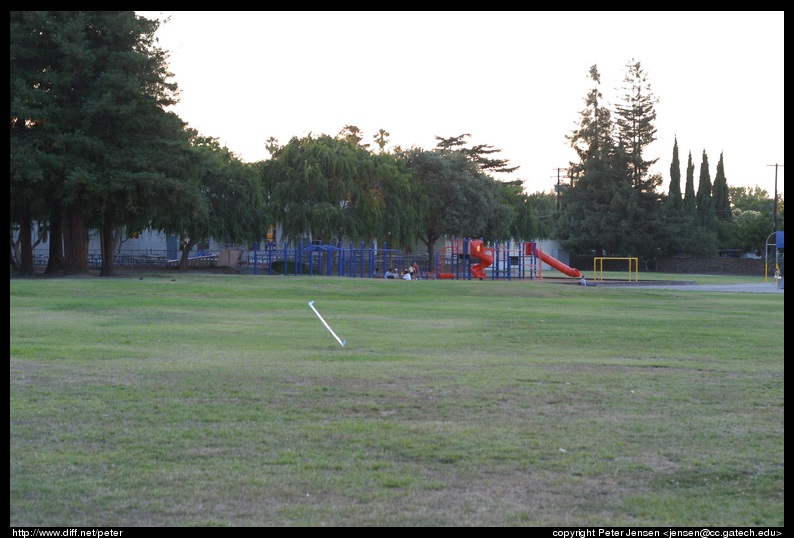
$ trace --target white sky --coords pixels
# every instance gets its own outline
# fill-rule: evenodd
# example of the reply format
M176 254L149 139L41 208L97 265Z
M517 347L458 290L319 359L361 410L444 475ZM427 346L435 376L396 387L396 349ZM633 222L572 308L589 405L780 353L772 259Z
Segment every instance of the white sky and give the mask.
M447 138L470 132L469 144L487 144L503 151L494 156L521 167L505 179L523 179L527 192L551 192L558 172L575 158L564 137L575 127L591 84L587 71L595 63L601 74L601 89L609 105L615 101L628 61L640 61L657 99L657 141L648 148L645 159L659 158L653 170L662 174L667 192L674 139L678 139L683 192L688 154L692 152L697 190L702 153L706 151L712 183L721 152L729 186L759 186L774 194L776 164L784 164L784 55L784 12L502 12L393 12L185 11L181 12L137 12L149 18L171 18L158 32L159 46L170 53L169 66L182 93L175 112L202 135L214 137L243 160L251 162L270 158L264 143L272 136L284 145L294 136L336 134L347 124L361 129L367 144L381 128L389 132L391 145L432 149L438 136ZM783 168L778 168L778 192L783 193Z

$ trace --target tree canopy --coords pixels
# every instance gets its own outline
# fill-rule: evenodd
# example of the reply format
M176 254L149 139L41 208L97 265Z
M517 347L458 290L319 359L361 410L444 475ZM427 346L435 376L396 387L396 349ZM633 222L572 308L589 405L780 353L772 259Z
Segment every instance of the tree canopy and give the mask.
M127 225L138 226L149 223L163 200L175 199L183 190L184 169L173 164L189 143L182 120L164 109L177 101L177 85L169 81L165 52L157 48L154 34L160 22L138 17L131 11L109 11L99 12L12 12L11 50L12 76L11 114L12 120L12 216L33 218L50 223L51 249L49 272L79 273L87 271L88 230L99 228L103 242L103 275L111 274L113 259L109 243L114 228ZM63 241L63 257L58 255Z

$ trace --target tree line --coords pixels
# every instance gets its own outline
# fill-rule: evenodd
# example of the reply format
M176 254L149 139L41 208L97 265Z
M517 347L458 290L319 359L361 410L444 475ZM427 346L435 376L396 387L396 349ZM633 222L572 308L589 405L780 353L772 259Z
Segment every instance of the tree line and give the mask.
M702 154L697 185L695 190L694 162L689 152L683 195L681 189L681 170L677 137L672 148L669 191L665 194L660 191L663 176L649 172L656 160L646 158L646 149L656 138L656 98L641 63L631 60L626 64L620 99L613 111L605 107L597 65L592 65L588 73L593 87L586 95L578 124L567 139L579 158L569 167L570 187L560 194L561 206L553 233L573 253L653 258L683 255L706 257L717 256L719 249L732 248L760 254L773 227L773 202L761 188L730 187L727 182L723 154L718 160L715 179L711 180L708 156L705 149Z
M602 105L596 66L589 72L594 85L569 141L580 159L569 168L570 188L561 193L525 193L522 180L508 181L494 179L517 170L490 145L469 145L470 134L436 138L436 148L387 148L389 133L382 128L368 144L358 127L346 124L335 136L324 134L294 137L283 145L271 138L266 144L272 158L247 164L212 137L198 133L167 108L179 101L179 89L154 36L161 21L145 19L130 11L11 11L11 160L11 265L20 274L33 274L33 247L45 240L49 248L48 274L87 273L89 233L98 233L102 251L101 276L112 276L114 253L126 236L146 228L185 238L182 267L196 242L208 238L235 244L261 241L271 225L277 224L287 241L305 237L330 241L388 241L391 247L411 249L423 243L431 260L437 241L446 236L477 237L492 241L556 238L573 253L602 252L612 255L661 256L679 253L713 256L722 244L755 250L765 241L768 194L728 188L721 155L715 182L711 185L705 152L696 196L688 167L684 195L680 190L677 141L674 150L669 193L658 193L661 177L648 172L652 164L643 153L655 136L655 99L639 62L627 65L626 92L614 115ZM34 223L41 235L34 237Z

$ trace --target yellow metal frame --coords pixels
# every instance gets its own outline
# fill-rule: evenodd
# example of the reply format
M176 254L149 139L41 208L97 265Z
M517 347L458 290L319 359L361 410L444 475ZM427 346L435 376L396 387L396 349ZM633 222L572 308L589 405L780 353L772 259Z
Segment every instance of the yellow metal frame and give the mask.
M634 269L635 281L638 281L638 257L594 257L594 280L603 280L603 260L627 260L629 268L628 272L629 276L628 280L632 281L632 260L634 263ZM599 269L601 277L599 279Z

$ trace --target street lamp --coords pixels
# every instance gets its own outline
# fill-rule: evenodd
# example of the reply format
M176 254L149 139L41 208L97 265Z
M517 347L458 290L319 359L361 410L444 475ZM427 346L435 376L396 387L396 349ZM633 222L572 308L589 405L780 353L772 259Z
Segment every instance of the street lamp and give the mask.
M770 244L769 240L772 236L776 236L777 232L775 231L770 234L767 238L765 242L765 282L769 281L768 280L768 248ZM777 248L776 251L776 257L775 262L777 268Z

